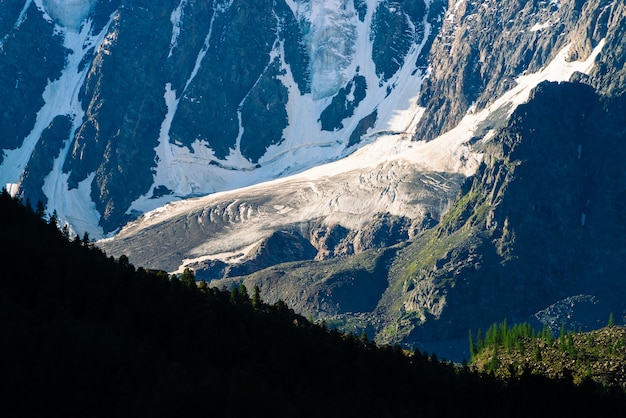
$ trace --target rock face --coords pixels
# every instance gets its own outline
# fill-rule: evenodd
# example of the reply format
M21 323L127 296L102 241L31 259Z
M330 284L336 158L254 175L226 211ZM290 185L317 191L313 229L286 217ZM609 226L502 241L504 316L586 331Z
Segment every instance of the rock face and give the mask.
M619 272L624 268L621 255L626 247L624 236L626 221L621 210L625 189L621 164L625 151L620 132L625 121L623 117L613 113L623 106L624 97L610 98L598 96L591 87L580 84L545 83L538 86L528 104L520 106L512 116L508 124L487 146L484 161L466 192L421 243L416 243L414 261L400 268L404 287L391 298L403 300L406 315L417 315L423 327L414 327L407 338L449 338L465 330L501 320L504 316L513 321L529 321L535 313L571 296L592 294L598 301L597 311L617 313L623 321L626 307L616 296L626 290ZM424 300L425 292L418 287L428 285L428 291L446 299L443 309ZM559 316L556 332L562 321L568 325L588 326L597 321L597 316L584 323L570 315ZM445 328L428 325L431 316L449 325Z

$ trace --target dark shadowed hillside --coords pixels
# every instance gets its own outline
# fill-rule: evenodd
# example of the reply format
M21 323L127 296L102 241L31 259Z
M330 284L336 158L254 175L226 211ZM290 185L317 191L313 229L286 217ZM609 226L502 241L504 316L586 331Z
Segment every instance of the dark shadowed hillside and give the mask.
M0 259L4 268L0 285L0 390L5 416L121 417L126 416L323 416L527 416L541 404L543 412L565 416L579 412L597 416L618 416L626 405L623 395L593 386L577 387L570 381L538 377L506 386L493 377L437 361L436 356L405 352L396 347L379 347L355 336L344 335L310 323L280 302L270 307L259 300L257 291L240 288L229 293L195 284L189 271L177 278L131 266L125 257L115 260L90 245L89 238L68 240L52 221L43 220L43 212L31 210L4 194L0 195Z

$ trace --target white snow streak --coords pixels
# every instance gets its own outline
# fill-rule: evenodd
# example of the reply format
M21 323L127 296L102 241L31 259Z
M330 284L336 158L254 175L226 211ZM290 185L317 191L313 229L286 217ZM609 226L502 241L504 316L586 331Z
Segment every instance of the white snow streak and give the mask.
M177 7L173 10L170 16L170 20L173 28L172 33L168 58L172 56L173 50L178 44L178 39L182 26L183 10L186 5L188 0L181 0Z

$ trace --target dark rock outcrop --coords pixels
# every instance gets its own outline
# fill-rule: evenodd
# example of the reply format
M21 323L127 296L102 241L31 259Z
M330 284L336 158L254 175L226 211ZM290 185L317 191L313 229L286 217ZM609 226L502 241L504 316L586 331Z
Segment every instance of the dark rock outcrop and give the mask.
M19 28L11 30L0 38L0 97L2 97L2 105L0 113L0 149L15 149L21 146L26 138L34 127L37 112L44 104L43 93L48 81L58 79L65 64L67 50L62 46L63 41L61 36L54 32L54 24L45 20L35 4L31 3ZM15 15L9 8L13 3L3 4L2 8L7 8L7 15L2 15L3 20ZM4 153L0 152L0 165L3 161Z

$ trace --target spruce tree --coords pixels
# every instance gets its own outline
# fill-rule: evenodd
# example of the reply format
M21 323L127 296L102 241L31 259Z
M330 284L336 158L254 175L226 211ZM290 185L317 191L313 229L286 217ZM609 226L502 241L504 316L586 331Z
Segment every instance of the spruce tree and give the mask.
M239 290L241 297L244 302L249 301L249 294L248 294L246 286L242 283L239 288Z
M253 289L252 304L252 306L256 308L260 306L262 303L260 296L260 290L258 286L256 284Z
M470 357L470 361L472 361L475 357L477 353L477 348L474 342L473 337L471 329L469 332L469 343Z
M85 231L82 240L82 245L86 247L89 247L91 242L90 239L88 232Z
M195 276L194 272L190 268L186 267L183 272L180 278L181 283L186 286L190 288L194 287L195 285Z
M58 228L58 214L56 210L56 208L51 215L50 215L48 223L55 228Z
M36 211L35 213L38 219L45 220L46 215L45 212L45 206L41 200L38 200L37 202Z

